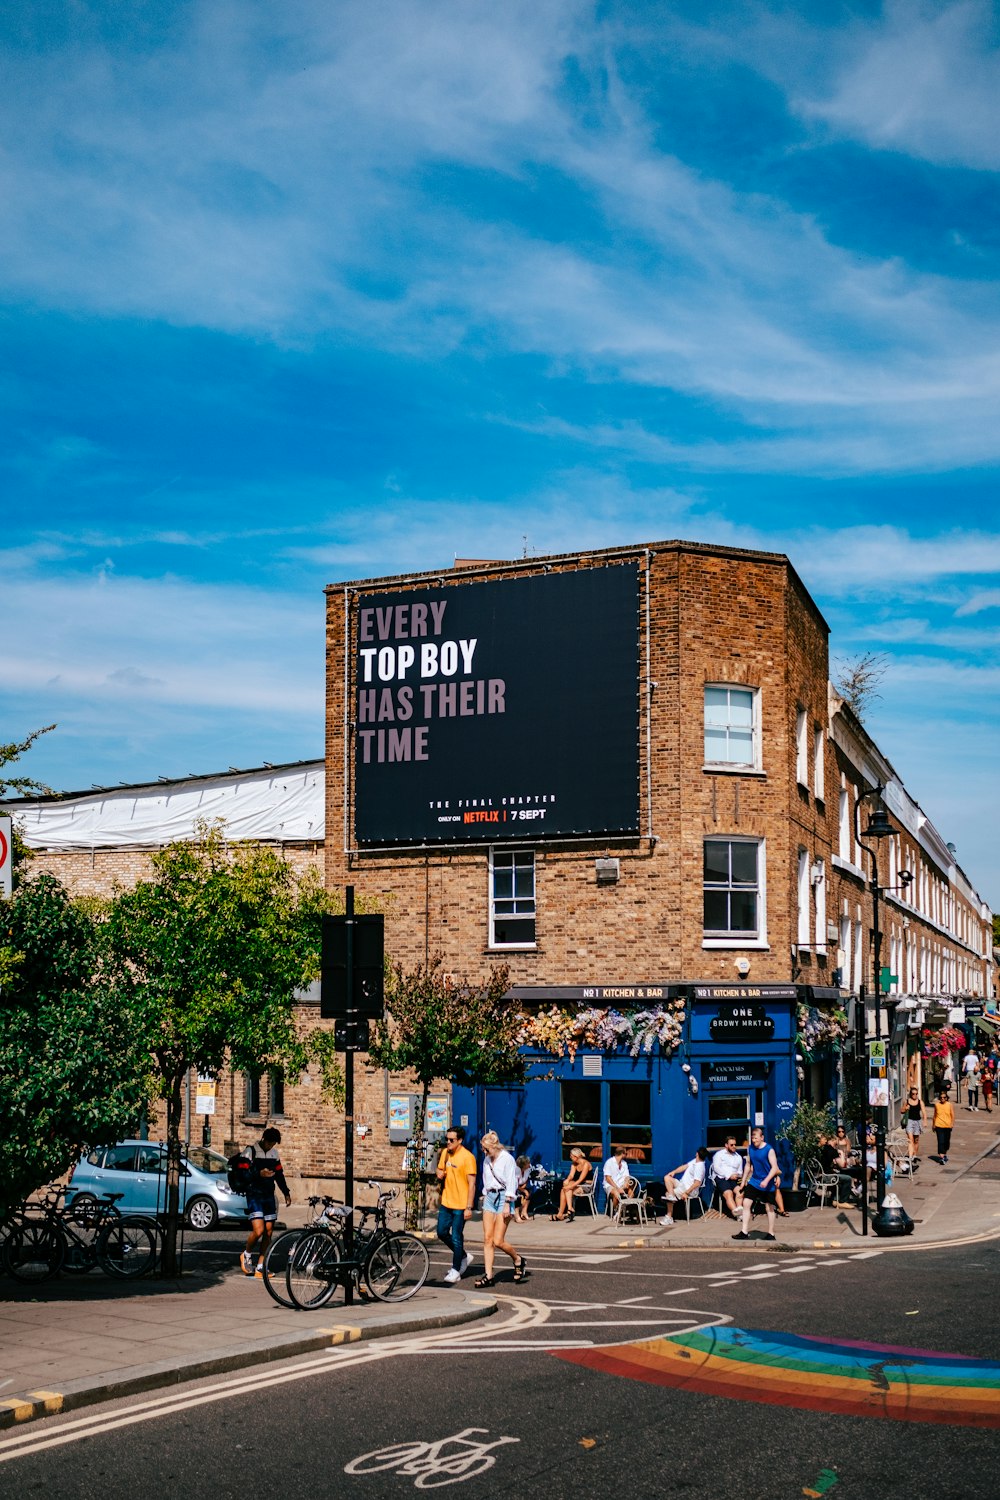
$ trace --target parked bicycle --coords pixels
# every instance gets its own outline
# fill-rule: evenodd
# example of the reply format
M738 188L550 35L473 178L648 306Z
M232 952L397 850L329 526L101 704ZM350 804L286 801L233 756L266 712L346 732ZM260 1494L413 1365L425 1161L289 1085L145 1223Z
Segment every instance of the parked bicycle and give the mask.
M350 1284L382 1301L407 1301L424 1285L430 1268L426 1246L410 1232L387 1228L387 1205L398 1195L396 1190L384 1191L376 1180L368 1183L378 1193L375 1205L353 1210L361 1215L353 1236L353 1253L348 1257L343 1229L326 1224L304 1234L292 1252L286 1274L286 1285L291 1302L300 1309L320 1308L330 1301L338 1287Z
M64 1271L81 1274L98 1267L114 1277L131 1279L148 1274L157 1262L158 1228L155 1221L139 1216L123 1216L115 1205L123 1195L116 1193L106 1194L104 1200L78 1206L64 1204L65 1186L53 1187L41 1200L23 1204L2 1245L4 1267L14 1278L24 1282L39 1282Z
M274 1300L284 1307L296 1307L287 1290L287 1273L292 1253L303 1237L316 1228L328 1226L336 1233L342 1231L340 1225L348 1214L347 1207L331 1196L310 1196L307 1201L314 1214L307 1225L289 1229L272 1239L263 1261L262 1274L265 1287Z

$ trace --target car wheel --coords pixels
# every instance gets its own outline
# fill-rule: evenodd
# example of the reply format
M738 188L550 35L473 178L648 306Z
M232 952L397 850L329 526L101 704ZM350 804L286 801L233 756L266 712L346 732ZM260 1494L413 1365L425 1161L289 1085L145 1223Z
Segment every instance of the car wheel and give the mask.
M94 1194L87 1192L80 1192L73 1195L67 1206L74 1217L78 1214L84 1218L92 1216L97 1206L98 1200Z
M214 1202L206 1197L200 1196L193 1199L188 1203L185 1216L186 1222L189 1227L198 1231L206 1231L214 1229L218 1222L218 1210Z

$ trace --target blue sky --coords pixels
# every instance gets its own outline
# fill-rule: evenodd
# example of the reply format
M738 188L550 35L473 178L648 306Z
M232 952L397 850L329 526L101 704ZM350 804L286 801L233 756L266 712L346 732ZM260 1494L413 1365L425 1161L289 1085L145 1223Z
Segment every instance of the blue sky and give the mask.
M321 0L99 3L20 0L0 17L0 409L3 413L0 739L57 720L24 767L60 789L319 756L323 747L323 585L349 578L449 565L454 556L506 557L677 536L787 551L830 621L834 657L884 650L890 664L868 725L986 899L1000 907L997 804L1000 566L996 480L1000 447L1000 27L988 3L523 3Z

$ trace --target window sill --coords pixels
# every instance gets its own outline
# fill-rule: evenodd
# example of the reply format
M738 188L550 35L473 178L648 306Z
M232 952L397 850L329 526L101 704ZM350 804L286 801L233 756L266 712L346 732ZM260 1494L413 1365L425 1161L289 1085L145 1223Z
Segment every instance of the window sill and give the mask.
M515 951L520 952L531 952L538 951L538 943L529 943L527 944L489 944L485 951L488 953L499 953Z
M833 853L831 856L832 865L836 868L850 874L863 881L866 879L863 870L851 861L838 854Z
M763 768L742 765L721 763L705 763L702 769L705 774L736 775L766 779L767 773Z
M727 937L725 938L703 938L702 945L703 950L723 950L728 949L741 950L770 951L770 945L766 939L758 938L750 938L744 939Z

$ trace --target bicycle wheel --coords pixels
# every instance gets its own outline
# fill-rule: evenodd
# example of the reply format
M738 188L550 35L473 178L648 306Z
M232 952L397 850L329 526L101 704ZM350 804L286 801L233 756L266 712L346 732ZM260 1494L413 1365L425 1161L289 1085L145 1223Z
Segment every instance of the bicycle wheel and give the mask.
M381 1300L397 1302L409 1299L423 1286L429 1272L429 1261L426 1245L412 1234L400 1230L378 1239L369 1251L364 1268L365 1282L372 1295Z
M150 1222L139 1218L123 1218L108 1223L100 1233L97 1246L97 1261L108 1274L121 1278L132 1279L148 1274L155 1266L157 1255L157 1235Z
M307 1231L304 1227L286 1231L271 1241L263 1263L263 1279L265 1287L274 1300L284 1307L292 1307L297 1306L288 1293L287 1276L292 1254Z
M25 1220L11 1232L4 1244L4 1257L6 1268L13 1277L23 1282L38 1282L55 1275L61 1268L66 1252L65 1240L58 1230L44 1221Z
M320 1308L331 1300L339 1283L340 1247L335 1237L324 1231L305 1231L291 1254L286 1273L286 1285L291 1304L300 1309Z

